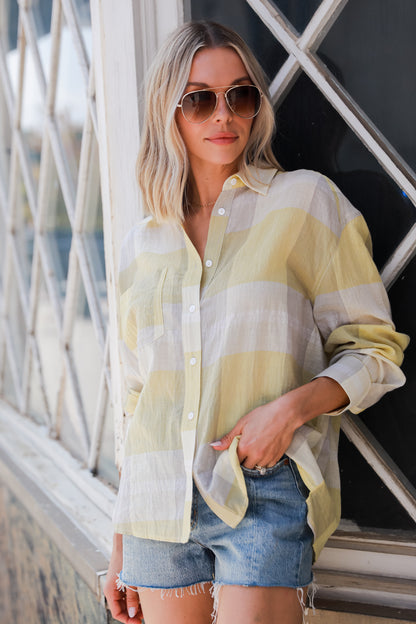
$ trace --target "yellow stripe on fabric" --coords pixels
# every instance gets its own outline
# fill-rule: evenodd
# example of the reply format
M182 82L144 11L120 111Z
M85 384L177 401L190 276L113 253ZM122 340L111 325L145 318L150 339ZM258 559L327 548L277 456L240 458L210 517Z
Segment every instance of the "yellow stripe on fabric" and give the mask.
M147 521L139 522L114 523L114 528L115 532L130 535L139 535L143 538L148 539L162 540L167 542L186 543L188 540L188 532L185 532L183 528L183 519L182 518L175 520L153 520L151 524Z
M382 281L372 259L369 247L369 238L368 229L363 218L359 216L345 226L336 249L333 254L316 288L316 294L323 294L335 291L342 291L358 285L377 283Z
M202 414L210 407L207 403L210 399L215 401L216 411L219 415L216 436L221 437L233 427L237 420L253 409L272 400L299 385L299 379L303 372L290 355L282 353L266 352L248 352L227 355L222 357L219 363L219 377L208 369L204 371L204 380L213 382L212 386L207 388L208 392L202 397L201 408ZM216 391L215 398L212 394Z
M325 344L325 349L332 357L342 351L371 349L373 353L376 353L382 356L400 366L403 360L403 351L407 346L409 342L409 337L394 331L390 326L370 325L347 325L336 329L332 332Z
M214 295L223 288L228 288L240 283L255 281L279 281L300 292L308 294L309 288L314 284L317 275L323 272L331 258L331 250L335 249L337 242L335 235L319 221L302 210L290 207L271 212L249 230L226 233L222 263L224 267L229 267L228 271L223 270L214 283L210 284L209 289L204 292L204 296ZM314 240L318 240L323 252L318 255L314 252L315 245Z
M314 534L314 542L313 546L316 560L330 536L336 529L340 520L340 504L341 498L339 489L329 488L323 482L311 492L307 501L308 511L308 522Z
M124 405L124 409L125 413L131 415L133 414L135 410L140 396L140 392L135 392L134 390L130 389L129 390Z

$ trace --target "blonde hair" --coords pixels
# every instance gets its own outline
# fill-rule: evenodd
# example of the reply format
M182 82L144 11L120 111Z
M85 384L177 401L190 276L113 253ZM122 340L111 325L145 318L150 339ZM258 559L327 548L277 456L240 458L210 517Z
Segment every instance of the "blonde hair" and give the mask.
M260 168L275 167L280 168L271 148L271 142L274 131L274 112L269 98L266 80L262 69L250 49L237 33L219 24L207 21L187 22L172 34L160 49L150 69L147 80L146 91L145 113L141 144L136 166L136 173L147 211L159 222L171 219L181 222L184 218L184 202L190 169L186 150L175 120L177 105L185 90L194 56L201 48L233 48L239 55L252 81L263 92L262 105L254 121L248 142L242 155L240 170L249 177L248 164Z

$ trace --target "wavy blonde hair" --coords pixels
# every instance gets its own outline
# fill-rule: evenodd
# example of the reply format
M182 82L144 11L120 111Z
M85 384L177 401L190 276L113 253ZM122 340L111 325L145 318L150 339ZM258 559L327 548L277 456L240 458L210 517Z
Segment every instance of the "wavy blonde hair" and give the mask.
M269 97L267 84L263 70L249 48L237 33L217 23L206 21L195 21L186 23L172 34L160 49L149 71L146 87L145 113L141 144L136 166L136 174L147 211L158 221L174 220L180 223L184 218L184 203L190 169L187 153L176 123L177 105L185 90L194 56L201 48L233 48L239 55L253 83L260 88L264 95L259 113L254 119L249 139L241 158L241 169L245 175L249 175L248 164L261 168L274 167L281 169L272 151L271 144L275 125L273 108Z

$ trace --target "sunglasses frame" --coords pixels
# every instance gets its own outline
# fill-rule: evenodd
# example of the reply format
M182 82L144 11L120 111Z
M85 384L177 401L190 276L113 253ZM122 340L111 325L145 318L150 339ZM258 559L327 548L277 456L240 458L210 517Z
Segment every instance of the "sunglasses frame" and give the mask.
M200 89L188 92L183 95L179 104L177 104L177 108L181 108L182 114L184 118L188 123L197 124L205 123L216 112L218 105L218 95L223 94L227 105L230 111L234 114L243 119L252 119L257 116L261 108L263 93L260 88L256 85L251 84L247 85L243 84L237 84L229 86L223 86L210 88ZM247 117L240 115L232 109L228 100L227 95L231 90L243 87L253 87L258 91L260 98L259 108L255 114ZM208 117L201 121L191 121L186 116L183 109L183 102L186 97L195 93L199 93L201 92L210 92L215 94L216 98L215 105ZM226 89L221 91L217 91L217 89Z

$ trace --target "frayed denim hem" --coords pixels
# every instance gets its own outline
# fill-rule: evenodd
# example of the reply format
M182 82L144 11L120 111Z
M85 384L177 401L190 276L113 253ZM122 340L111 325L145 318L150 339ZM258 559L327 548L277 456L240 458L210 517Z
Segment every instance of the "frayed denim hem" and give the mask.
M145 591L159 591L161 595L161 599L172 597L181 598L187 595L192 595L205 594L205 586L210 585L210 594L213 600L212 623L215 624L217 620L219 601L219 595L221 588L226 584L218 582L205 581L182 587L170 588L133 587L122 581L118 575L116 581L116 586L119 591L125 591L129 589L138 593ZM317 587L314 580L307 586L297 588L297 595L299 603L302 609L303 619L303 624L307 624L307 619L310 609L315 614L314 600L316 595Z
M174 596L178 598L182 598L186 595L196 595L205 593L205 587L207 584L211 585L212 581L205 581L182 587L172 588L168 588L136 587L130 585L121 580L118 574L116 581L116 586L119 591L125 591L129 589L138 593L145 591L161 591L161 598L170 597Z

